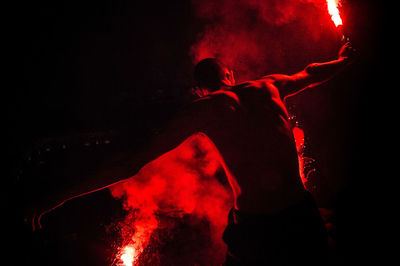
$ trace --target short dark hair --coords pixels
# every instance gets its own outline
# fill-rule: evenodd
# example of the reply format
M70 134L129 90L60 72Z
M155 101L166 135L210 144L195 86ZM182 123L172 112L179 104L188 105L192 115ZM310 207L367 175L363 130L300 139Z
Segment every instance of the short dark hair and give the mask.
M212 90L218 90L224 77L224 70L225 66L222 62L215 58L207 58L200 61L196 66L194 72L194 77L198 85L199 86L208 88Z

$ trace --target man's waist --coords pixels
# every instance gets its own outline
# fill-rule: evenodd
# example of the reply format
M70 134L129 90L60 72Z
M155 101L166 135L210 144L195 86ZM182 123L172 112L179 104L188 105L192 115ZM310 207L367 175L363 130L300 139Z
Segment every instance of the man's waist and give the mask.
M273 195L274 193L265 194L255 198L255 195L248 196L245 194L240 195L236 201L235 207L238 207L231 210L236 214L234 215L239 215L243 218L249 219L263 217L267 218L271 216L282 215L288 211L290 212L293 208L297 208L305 203L310 203L308 202L314 201L310 193L304 190L292 194L290 198L286 197L284 198L282 197L283 193L276 193L276 195Z

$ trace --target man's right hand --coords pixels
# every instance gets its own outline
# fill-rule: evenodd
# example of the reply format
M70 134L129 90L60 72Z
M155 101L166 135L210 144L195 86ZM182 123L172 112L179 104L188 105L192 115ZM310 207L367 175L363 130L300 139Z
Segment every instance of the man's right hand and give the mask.
M338 58L344 60L350 60L354 59L354 58L356 54L356 49L355 49L352 47L350 42L346 42L341 48L338 55Z

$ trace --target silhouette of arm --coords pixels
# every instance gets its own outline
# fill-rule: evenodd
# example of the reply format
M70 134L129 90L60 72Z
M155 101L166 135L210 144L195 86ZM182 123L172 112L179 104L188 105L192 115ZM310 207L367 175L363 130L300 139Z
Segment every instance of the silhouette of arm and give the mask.
M25 215L26 222L30 222L33 230L41 227L40 221L42 216L60 206L67 201L79 197L107 188L117 183L122 182L138 173L140 169L148 163L158 158L164 154L174 149L190 137L200 131L204 124L204 115L198 114L205 110L200 110L199 105L193 105L176 115L164 128L159 134L155 134L147 144L137 152L119 154L101 164L90 172L83 173L77 173L77 175L81 175L76 183L69 187L57 187L54 191L50 191L47 195L40 200L32 204L30 212ZM72 177L55 177L55 182L60 179Z
M274 74L263 77L267 81L272 83L279 91L282 99L286 97L294 95L300 91L310 87L316 86L328 80L338 73L350 62L355 50L351 47L350 43L347 43L340 48L338 59L332 61L321 63L313 63L309 65L302 71L292 75Z

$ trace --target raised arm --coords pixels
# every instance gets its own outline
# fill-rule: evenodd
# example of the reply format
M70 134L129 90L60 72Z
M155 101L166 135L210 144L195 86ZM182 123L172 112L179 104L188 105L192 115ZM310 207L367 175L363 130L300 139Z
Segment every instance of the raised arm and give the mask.
M279 91L282 99L283 98L293 95L302 90L306 88L315 86L320 84L328 80L343 69L347 65L351 62L354 55L355 50L351 47L350 43L345 43L341 48L338 55L337 59L332 61L321 63L313 63L309 65L302 71L292 75L274 74L263 77L265 79L270 81L273 85L277 87Z

